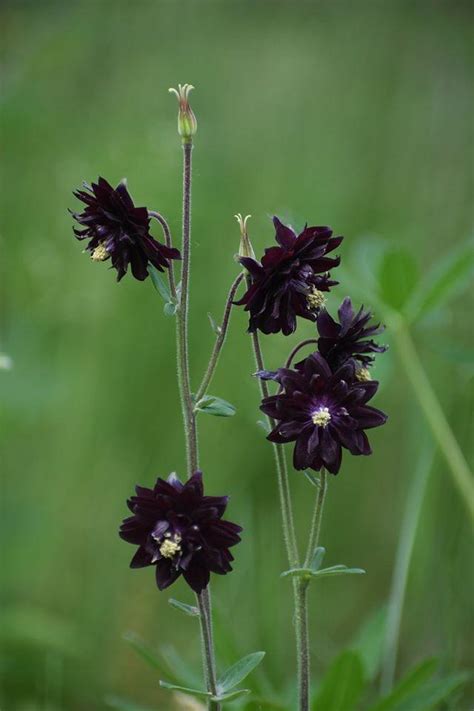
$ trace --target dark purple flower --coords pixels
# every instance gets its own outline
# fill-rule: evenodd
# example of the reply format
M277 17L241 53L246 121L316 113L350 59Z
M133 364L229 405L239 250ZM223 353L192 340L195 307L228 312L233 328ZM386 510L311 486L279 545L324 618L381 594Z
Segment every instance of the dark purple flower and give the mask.
M245 305L245 310L250 312L249 332L254 332L258 329L267 334L282 331L285 336L295 331L297 315L315 322L317 312L324 303L324 293L339 282L331 281L328 270L339 265L339 257L331 258L326 256L340 245L343 237L332 237L333 231L327 226L307 227L298 235L289 227L281 223L278 217L273 218L278 245L265 250L261 263L250 257L241 257L240 262L250 273L251 285L237 305Z
M179 250L167 247L154 239L149 232L150 218L146 207L135 207L124 180L114 189L104 178L99 177L97 182L90 186L84 183L85 190L77 190L73 194L87 206L82 213L71 212L74 218L84 229L73 228L76 236L79 240L89 239L86 249L94 261L104 261L110 258L113 266L117 271L117 281L122 280L130 263L133 276L142 282L148 275L148 262L161 272L170 265L169 259L180 259Z
M278 422L268 437L270 441L278 443L295 442L294 457L294 467L298 470L310 468L317 471L324 467L333 474L337 474L340 468L343 447L355 455L371 455L371 449L364 430L384 424L387 418L383 412L367 404L377 391L378 385L377 381L361 382L355 380L355 363L350 359L334 373L321 355L316 352L307 358L295 369L280 369L273 373L267 372L258 374L265 379L273 379L282 386L281 392L262 401L261 410Z
M133 515L122 522L119 535L126 541L139 546L131 562L131 568L137 568L154 565L156 572L156 582L160 590L167 588L182 574L189 585L196 593L200 593L208 584L211 572L223 575L231 571L232 555L228 549L240 541L241 526L222 519L229 497L203 496L202 472L197 471L184 485L174 473L165 481L159 477L153 489L136 486L136 495L130 498L127 503Z
M335 370L351 357L364 366L359 371L363 373L365 368L373 363L374 358L373 354L386 352L387 347L376 343L371 337L380 333L385 329L378 324L368 325L372 315L369 311L364 311L363 305L356 314L352 306L351 299L347 297L342 303L338 310L340 324L334 320L324 308L320 311L317 318L317 326L319 334L318 349L322 356L326 359L332 370Z

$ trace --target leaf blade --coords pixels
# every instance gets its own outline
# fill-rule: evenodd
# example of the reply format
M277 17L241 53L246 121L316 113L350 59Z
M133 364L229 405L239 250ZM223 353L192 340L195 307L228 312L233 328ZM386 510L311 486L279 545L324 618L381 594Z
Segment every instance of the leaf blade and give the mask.
M219 691L226 692L232 689L250 674L263 659L266 653L261 651L247 655L239 660L225 671L220 677L217 682L217 684Z

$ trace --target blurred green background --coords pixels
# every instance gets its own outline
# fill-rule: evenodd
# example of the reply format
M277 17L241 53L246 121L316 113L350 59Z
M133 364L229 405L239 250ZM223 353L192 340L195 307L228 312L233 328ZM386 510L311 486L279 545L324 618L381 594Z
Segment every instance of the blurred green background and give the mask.
M0 10L3 29L1 350L13 360L12 368L0 371L3 490L1 616L2 659L0 702L3 710L105 709L107 693L167 711L172 701L158 689L157 677L122 639L132 629L151 645L171 643L197 671L200 663L196 622L167 607L168 593L158 594L151 569L129 571L132 548L118 539L117 529L133 486L185 467L174 359L174 328L151 284L125 278L118 286L105 265L91 263L73 237L67 208L78 207L70 191L101 174L115 184L125 175L135 202L161 211L179 236L181 159L176 129L176 101L166 90L181 81L196 85L191 101L199 122L195 151L191 339L193 381L197 384L214 340L206 315L220 316L226 291L237 272L238 231L233 213L251 213L250 232L258 254L274 239L269 217L275 213L295 224L329 224L346 237L340 252L364 296L374 253L366 244L407 249L419 265L415 283L442 257L463 245L472 229L470 164L472 92L471 4L459 2L251 2L83 0L68 3L4 1ZM257 424L259 401L244 313L237 310L212 391L236 405L235 418L200 418L200 445L208 492L232 494L229 516L246 527L233 574L213 582L220 666L251 650L268 650L260 678L280 696L294 670L290 584L278 576L287 567L279 531L279 513L272 450ZM382 384L376 403L391 415L388 425L372 433L372 458L346 458L340 476L331 479L322 534L328 562L362 566L367 576L324 581L310 592L314 679L318 678L369 617L386 603L407 492L424 442L435 448L393 347L379 367ZM469 667L469 626L472 622L472 562L469 519L443 459L435 454L415 545L401 630L399 674L424 656L436 655L448 671ZM414 336L424 365L461 447L468 449L471 423L468 395L473 372L467 358L473 303L462 293L415 327ZM262 339L268 366L278 367L297 338L312 337L313 325L301 321L298 336ZM308 520L313 489L300 473L290 473L299 530ZM180 581L170 595L192 603L190 593ZM333 305L351 290L346 281L336 290ZM455 708L468 709L466 696Z

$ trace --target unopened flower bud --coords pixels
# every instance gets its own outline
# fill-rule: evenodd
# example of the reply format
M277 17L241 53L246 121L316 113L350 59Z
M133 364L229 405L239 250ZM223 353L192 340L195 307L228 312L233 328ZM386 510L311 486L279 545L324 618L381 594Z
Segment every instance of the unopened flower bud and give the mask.
M178 133L182 138L184 143L188 143L192 142L192 137L197 131L197 120L189 104L189 93L194 87L189 84L180 85L179 83L178 89L170 88L169 92L175 94L179 102L178 125Z
M251 215L247 215L244 219L241 214L239 213L234 216L238 223L240 228L241 236L239 251L238 256L248 258L255 259L255 254L248 235L247 228L247 222Z

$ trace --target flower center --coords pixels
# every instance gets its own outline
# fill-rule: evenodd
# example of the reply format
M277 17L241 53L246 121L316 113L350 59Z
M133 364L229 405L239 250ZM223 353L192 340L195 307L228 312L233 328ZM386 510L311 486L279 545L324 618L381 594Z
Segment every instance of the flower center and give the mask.
M159 550L162 556L166 558L173 558L177 553L181 552L181 545L180 547L181 537L176 534L171 538L165 538L160 546Z
M371 375L369 369L365 368L366 367L362 367L357 369L355 375L356 375L356 379L361 382L368 382L372 380Z
M104 242L101 242L93 251L91 254L91 259L96 262L102 261L106 260L109 256Z
M327 407L321 407L312 414L312 420L315 425L325 427L327 426L331 419L331 415Z
M324 306L326 302L326 297L325 299L324 293L317 289L316 287L312 286L310 291L306 297L307 303L310 310L317 310Z

